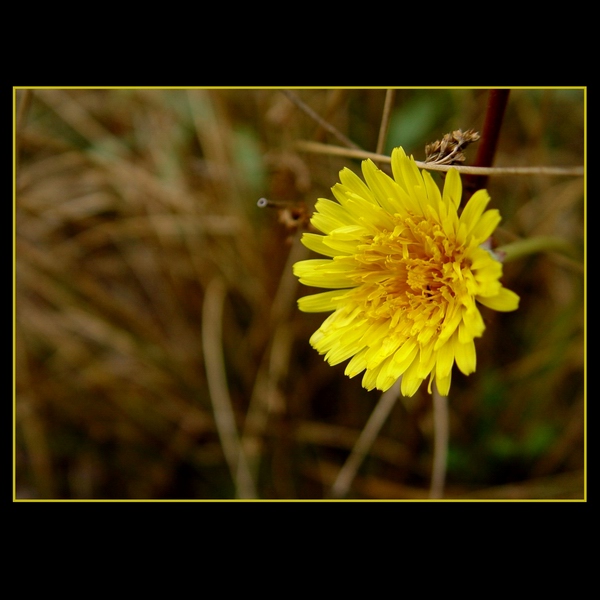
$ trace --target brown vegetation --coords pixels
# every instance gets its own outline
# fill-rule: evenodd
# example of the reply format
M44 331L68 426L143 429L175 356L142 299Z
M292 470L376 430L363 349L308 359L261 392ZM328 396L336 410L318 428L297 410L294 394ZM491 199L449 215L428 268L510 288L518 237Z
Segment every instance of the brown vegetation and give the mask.
M15 272L16 276L15 360L15 498L20 499L324 499L379 398L343 375L344 365L329 367L307 342L324 316L299 313L295 300L310 291L297 284L290 264L310 254L298 241L316 198L328 196L342 166L359 170L359 160L297 151L299 139L339 144L339 139L277 89L17 89L16 100ZM522 296L516 313L484 312L488 330L478 342L478 369L468 378L455 371L450 400L450 439L446 499L579 499L584 497L584 178L528 175L489 177L488 189L503 217L497 244L538 235L555 236L569 244L571 254L539 253L505 264L504 284ZM495 160L497 166L579 166L584 162L584 90L511 90ZM396 404L347 495L357 499L427 499L433 443L431 398L424 389ZM426 145L457 129L480 131L486 106L486 90L396 90L385 151L398 144L424 161ZM376 150L385 98L384 89L296 89L297 97L357 147ZM261 196L279 204L270 209L256 206ZM469 166L478 143L463 150Z

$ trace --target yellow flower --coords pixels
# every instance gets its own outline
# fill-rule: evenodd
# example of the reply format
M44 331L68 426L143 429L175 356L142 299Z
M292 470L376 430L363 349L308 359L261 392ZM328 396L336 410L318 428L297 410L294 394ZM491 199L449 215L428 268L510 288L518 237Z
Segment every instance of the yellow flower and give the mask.
M401 392L411 397L429 375L429 393L434 380L441 395L449 395L453 363L466 375L475 371L476 357L474 338L482 336L485 326L476 302L499 311L512 311L518 307L519 297L501 285L502 263L484 246L501 219L497 209L485 210L490 198L486 190L478 190L458 215L462 186L458 172L452 168L447 174L442 194L426 169L420 172L412 157L408 158L401 147L392 152L392 179L368 160L362 162L364 181L346 167L340 173L340 182L331 189L338 203L324 198L317 201L311 223L325 235L305 233L301 241L310 249L329 258L304 260L294 264L294 273L304 285L334 290L299 298L299 308L306 312L333 311L310 339L310 343L332 366L351 358L344 372L351 378L364 371L362 383L365 388L387 390L402 376Z

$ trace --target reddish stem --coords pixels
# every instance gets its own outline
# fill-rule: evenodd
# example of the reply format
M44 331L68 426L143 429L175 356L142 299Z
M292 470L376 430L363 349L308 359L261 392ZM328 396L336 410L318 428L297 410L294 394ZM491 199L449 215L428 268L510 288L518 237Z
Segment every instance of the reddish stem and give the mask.
M473 166L482 167L488 167L492 166L502 123L510 91L507 89L492 89L489 92L485 119L481 139L479 143L476 157ZM488 175L466 175L463 180L465 191L469 197L475 191L486 187Z

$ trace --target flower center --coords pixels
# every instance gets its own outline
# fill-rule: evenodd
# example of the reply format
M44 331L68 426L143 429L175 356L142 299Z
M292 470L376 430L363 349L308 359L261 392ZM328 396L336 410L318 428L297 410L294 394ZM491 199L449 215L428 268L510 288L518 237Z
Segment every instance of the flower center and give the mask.
M415 216L399 220L393 231L383 231L373 237L370 242L360 246L361 253L354 257L361 265L359 276L363 284L362 295L364 309L375 318L388 318L397 323L401 314L420 326L437 322L446 311L447 306L465 291L465 279L462 267L467 267L464 260L464 249L456 246L455 240L448 237L439 224L432 220Z
M406 262L406 284L410 291L407 290L407 294L411 293L425 297L433 295L435 290L439 289L440 285L441 275L438 266L430 261L421 259L408 259Z

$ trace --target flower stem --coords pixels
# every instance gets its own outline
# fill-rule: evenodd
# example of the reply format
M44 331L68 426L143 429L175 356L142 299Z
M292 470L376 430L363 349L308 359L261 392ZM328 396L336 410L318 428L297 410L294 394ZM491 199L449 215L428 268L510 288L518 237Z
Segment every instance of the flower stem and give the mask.
M433 391L434 433L434 454L430 493L430 499L438 499L443 497L446 474L449 436L448 398L440 394L435 385Z

